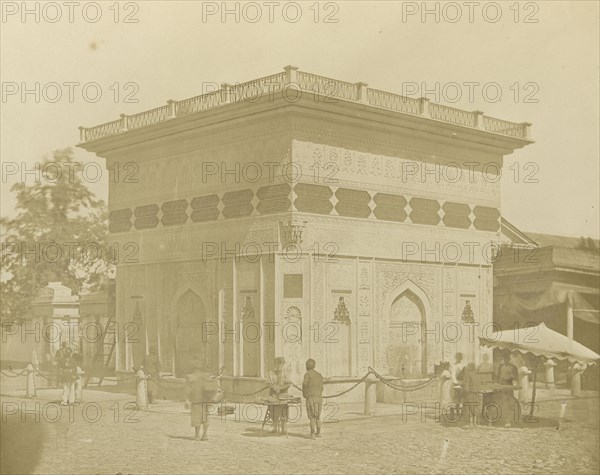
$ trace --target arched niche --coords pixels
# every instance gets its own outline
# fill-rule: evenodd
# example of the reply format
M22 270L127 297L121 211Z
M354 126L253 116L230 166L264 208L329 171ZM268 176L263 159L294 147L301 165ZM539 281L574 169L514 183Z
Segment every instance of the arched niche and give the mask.
M388 321L387 334L387 343L384 347L384 357L389 375L405 378L418 378L425 377L428 372L428 338L427 332L428 320L431 320L431 305L428 297L422 289L411 281L407 280L389 292L383 308Z

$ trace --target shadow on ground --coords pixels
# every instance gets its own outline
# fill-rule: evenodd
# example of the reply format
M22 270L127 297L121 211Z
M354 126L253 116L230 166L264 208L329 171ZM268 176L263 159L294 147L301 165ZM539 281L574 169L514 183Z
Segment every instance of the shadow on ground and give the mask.
M286 434L277 434L272 432L268 430L264 430L257 428L248 428L245 432L241 434L242 436L256 438L275 438L286 437ZM300 434L291 432L288 432L287 437L294 438L308 438L304 434Z
M18 410L15 412L5 410L5 406L3 403L2 412L2 423L0 426L0 473L3 475L10 475L15 474L22 475L29 474L33 472L40 459L42 451L42 445L47 436L45 424L33 420L31 414L27 415Z
M488 427L498 427L503 428L507 422L510 424L509 428L530 429L535 429L551 427L557 429L559 424L558 419L554 418L540 417L535 416L531 417L527 414L521 414L517 421L512 417L505 419L492 420L491 422L480 420L477 426ZM438 422L445 427L463 427L468 426L469 421L467 416L463 416L455 420L444 417L437 418L434 416L427 416L427 419Z

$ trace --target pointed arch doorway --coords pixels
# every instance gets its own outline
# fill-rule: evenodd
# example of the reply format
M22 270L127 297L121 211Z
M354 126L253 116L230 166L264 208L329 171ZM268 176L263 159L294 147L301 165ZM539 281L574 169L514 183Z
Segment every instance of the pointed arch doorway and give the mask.
M177 377L184 377L192 371L194 365L199 364L206 369L210 366L211 358L209 346L203 337L203 333L207 319L207 310L202 298L189 288L178 298L175 308L176 329L175 330L175 372Z
M389 294L386 307L388 314L388 342L385 355L389 374L401 378L421 378L426 376L428 372L427 352L427 316L429 309L429 301L423 291L411 282L409 280Z

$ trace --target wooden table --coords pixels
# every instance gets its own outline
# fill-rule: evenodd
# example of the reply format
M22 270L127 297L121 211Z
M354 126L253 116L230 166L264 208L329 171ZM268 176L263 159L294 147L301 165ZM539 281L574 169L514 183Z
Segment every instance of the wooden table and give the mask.
M267 422L271 422L275 428L274 411L274 407L280 407L282 410L282 415L285 429L283 433L287 436L287 426L289 415L289 406L291 405L300 404L302 398L296 397L294 398L287 398L283 399L271 398L264 398L256 401L257 404L267 406L267 410L262 425L261 430L263 430Z
M488 416L488 408L493 405L499 407L501 411L505 411L510 405L514 406L518 413L515 419L520 420L520 402L513 396L513 391L520 389L519 386L502 385L494 383L484 385L480 391L482 395L482 418L489 423L492 422ZM506 420L507 414L503 414L501 419ZM514 410L512 414L514 415Z

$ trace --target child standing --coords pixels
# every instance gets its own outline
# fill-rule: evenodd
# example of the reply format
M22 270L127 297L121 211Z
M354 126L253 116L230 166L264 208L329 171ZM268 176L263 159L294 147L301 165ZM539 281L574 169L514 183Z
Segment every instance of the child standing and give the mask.
M480 396L481 384L481 377L477 371L474 363L470 363L466 366L465 373L464 387L465 397L465 403L468 407L469 419L469 425L475 428L479 421L479 414L481 410Z

